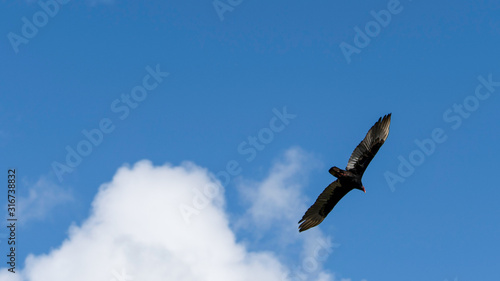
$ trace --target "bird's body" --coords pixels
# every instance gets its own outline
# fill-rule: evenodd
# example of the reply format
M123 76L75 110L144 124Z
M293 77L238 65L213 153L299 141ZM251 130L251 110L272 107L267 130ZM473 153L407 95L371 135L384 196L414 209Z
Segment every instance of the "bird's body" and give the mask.
M319 196L316 201L306 212L300 221L299 231L302 232L321 223L328 214L343 197L350 191L354 189L358 189L366 192L361 180L364 172L366 168L387 138L392 114L388 114L376 122L368 132L364 139L356 148L353 152L349 160L345 171L337 167L333 167L328 171L338 179L327 186L323 192Z

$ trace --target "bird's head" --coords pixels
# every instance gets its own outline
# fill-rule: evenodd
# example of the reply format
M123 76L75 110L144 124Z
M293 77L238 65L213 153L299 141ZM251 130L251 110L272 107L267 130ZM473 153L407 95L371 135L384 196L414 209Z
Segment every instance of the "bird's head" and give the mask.
M360 180L356 186L356 189L358 189L364 192L365 194L366 192L365 187L363 185L361 181Z

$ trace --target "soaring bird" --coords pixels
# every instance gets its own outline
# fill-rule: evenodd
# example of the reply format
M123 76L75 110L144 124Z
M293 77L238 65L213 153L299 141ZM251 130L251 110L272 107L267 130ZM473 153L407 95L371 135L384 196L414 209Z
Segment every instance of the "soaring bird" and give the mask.
M349 159L346 169L343 170L335 166L329 169L329 173L338 178L327 186L323 192L319 196L315 202L306 212L299 222L299 233L320 224L340 200L350 191L354 189L359 189L366 193L365 187L363 185L361 180L365 170L387 138L389 133L389 129L391 120L391 113L381 118L372 126L363 140L355 149Z

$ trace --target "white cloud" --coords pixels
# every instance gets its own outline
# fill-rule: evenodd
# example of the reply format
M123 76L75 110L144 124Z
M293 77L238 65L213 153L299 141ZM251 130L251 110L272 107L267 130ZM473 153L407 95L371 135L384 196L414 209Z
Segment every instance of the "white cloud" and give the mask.
M298 148L292 148L285 152L284 157L275 163L268 176L261 182L242 181L239 188L244 197L251 203L247 213L250 218L260 229L264 228L275 227L275 223L285 223L292 227L297 228L297 223L306 207L304 197L301 190L307 180L307 176L312 168L319 165L315 159L310 155Z
M167 280L184 281L199 280L230 281L247 280L301 280L299 276L305 276L310 280L333 281L333 276L321 269L321 264L332 251L329 240L322 235L319 229L297 237L309 250L298 256L293 264L282 261L275 250L251 250L236 239L236 235L229 226L228 215L225 209L223 192L219 192L197 216L193 216L188 225L178 210L181 204L191 205L196 189L201 189L209 184L219 184L213 181L214 177L204 169L188 162L176 167L168 165L155 167L148 161L137 162L133 167L121 167L110 182L101 186L93 202L91 216L80 226L71 226L68 238L58 247L43 255L29 255L22 271L15 274L17 281L101 280L106 281ZM296 217L286 214L291 209L274 193L280 190L293 191L292 199L302 206L300 199L299 185L289 185L304 155L298 150L292 150L286 153L284 162L276 163L269 176L261 185L257 184L258 193L266 199L254 198L249 212L256 218L248 221L257 223L262 219L272 221L293 220L293 233L297 236ZM269 220L264 212L260 213L257 208L272 209L274 213ZM1 268L0 280L4 280L6 269ZM271 205L276 200L277 207Z
M73 201L73 196L69 190L65 189L49 180L45 177L43 175L35 184L25 183L26 186L31 186L28 190L28 194L19 198L17 201L19 206L17 216L23 219L19 222L25 223L30 220L34 219L39 220L44 219L56 206Z
M331 237L326 237L318 227L299 234L297 223L309 206L305 202L305 197L302 191L307 182L307 178L311 170L321 166L319 162L311 155L296 147L286 151L282 158L274 164L267 177L260 182L242 180L239 185L239 189L245 199L249 201L249 207L244 215L235 224L237 228L252 230L259 244L266 244L274 249L279 249L278 256L285 260L287 256L296 256L295 260L288 261L293 264L289 276L303 280L330 280L334 278L329 274L322 271L322 264L339 244L333 243ZM301 252L292 249L302 248Z

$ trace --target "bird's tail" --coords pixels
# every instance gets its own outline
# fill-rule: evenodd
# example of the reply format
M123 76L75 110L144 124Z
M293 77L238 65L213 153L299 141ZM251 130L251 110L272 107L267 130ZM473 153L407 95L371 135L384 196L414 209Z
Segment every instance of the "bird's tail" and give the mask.
M329 173L338 178L339 178L343 176L344 176L345 172L345 171L335 166L331 168L330 167Z

